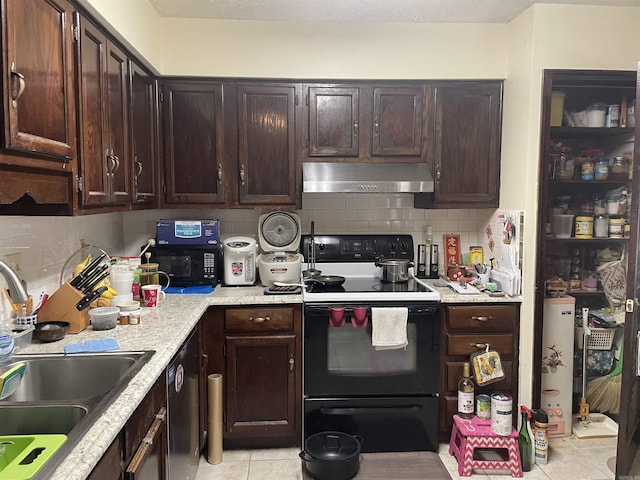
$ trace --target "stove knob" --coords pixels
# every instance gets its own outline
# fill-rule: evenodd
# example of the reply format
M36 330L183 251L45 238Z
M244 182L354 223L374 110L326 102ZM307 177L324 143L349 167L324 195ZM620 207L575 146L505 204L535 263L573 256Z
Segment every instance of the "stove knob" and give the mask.
M390 250L396 250L396 243L394 242L390 242L389 245Z
M407 251L408 249L408 243L406 242L402 242L401 244L401 248L403 251Z
M318 249L320 250L324 250L326 247L324 243L320 243L319 245L318 243Z

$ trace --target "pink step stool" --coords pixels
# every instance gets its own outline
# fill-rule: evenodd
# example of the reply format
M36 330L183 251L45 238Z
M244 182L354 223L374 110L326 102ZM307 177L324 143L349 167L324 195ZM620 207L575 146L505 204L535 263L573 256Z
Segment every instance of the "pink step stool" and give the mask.
M472 474L473 469L504 469L510 471L512 477L522 478L523 474L518 444L518 434L514 428L509 436L501 436L493 433L490 420L481 420L474 416L471 420L462 419L457 415L453 415L454 422L450 440L449 453L457 458L458 466L458 475L467 477ZM505 449L508 453L508 460L474 460L474 452L475 448L486 449Z

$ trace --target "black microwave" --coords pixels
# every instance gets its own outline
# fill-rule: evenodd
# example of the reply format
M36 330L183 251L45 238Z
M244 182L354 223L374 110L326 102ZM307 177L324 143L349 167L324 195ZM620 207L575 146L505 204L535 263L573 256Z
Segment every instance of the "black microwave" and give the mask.
M171 280L170 286L186 287L190 286L209 285L215 286L219 282L221 270L221 255L219 246L203 245L165 245L152 247L147 250L151 253L151 262L159 263L159 270L168 274Z

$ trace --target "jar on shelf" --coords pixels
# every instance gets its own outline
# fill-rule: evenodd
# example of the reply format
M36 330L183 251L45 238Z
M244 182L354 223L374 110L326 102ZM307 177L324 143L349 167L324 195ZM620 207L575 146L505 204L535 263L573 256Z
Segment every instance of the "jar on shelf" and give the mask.
M594 180L594 162L591 160L587 160L582 163L581 168L581 179L584 181L590 181Z
M624 230L625 220L624 218L609 218L609 238L623 238L624 234Z
M628 167L627 160L622 156L615 156L612 161L610 169L612 176L619 179L624 179L628 178Z
M594 166L594 180L607 180L609 177L609 163L608 158L600 157L596 159Z
M574 160L571 147L565 146L561 148L559 162L559 168L557 173L558 178L563 179L573 179L575 171Z
M602 215L606 214L606 199L605 197L598 194L597 193L594 197L594 214L598 215Z
M576 216L575 229L575 238L584 239L589 239L593 238L593 225L594 221L593 216L581 215Z
M594 237L599 238L607 238L609 230L609 220L607 215L601 214L596 214L594 221Z

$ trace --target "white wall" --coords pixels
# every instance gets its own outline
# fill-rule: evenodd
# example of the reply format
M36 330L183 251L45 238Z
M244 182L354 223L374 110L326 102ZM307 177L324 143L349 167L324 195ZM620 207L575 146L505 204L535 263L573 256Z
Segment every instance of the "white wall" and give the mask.
M162 73L169 75L198 75L244 77L297 78L504 78L507 64L506 49L507 25L455 24L390 24L265 22L220 20L176 19L163 19L163 54Z
M105 21L113 26L156 70L160 71L162 59L162 44L160 40L163 34L161 19L155 9L151 7L148 0L85 0L102 16Z

